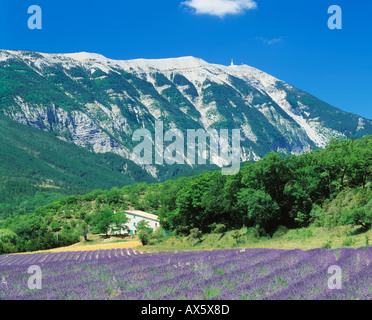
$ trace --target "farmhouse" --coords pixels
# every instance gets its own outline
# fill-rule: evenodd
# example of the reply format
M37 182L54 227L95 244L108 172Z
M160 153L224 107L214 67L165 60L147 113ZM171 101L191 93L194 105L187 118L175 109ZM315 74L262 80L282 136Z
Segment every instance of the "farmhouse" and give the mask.
M123 228L119 231L114 231L110 230L109 234L128 234L132 235L136 234L137 231L136 226L137 225L139 221L144 220L148 222L149 223L149 227L153 229L155 231L160 226L158 218L158 216L153 214L148 213L143 211L135 210L124 210L123 212L126 214L130 221L125 224L123 224Z

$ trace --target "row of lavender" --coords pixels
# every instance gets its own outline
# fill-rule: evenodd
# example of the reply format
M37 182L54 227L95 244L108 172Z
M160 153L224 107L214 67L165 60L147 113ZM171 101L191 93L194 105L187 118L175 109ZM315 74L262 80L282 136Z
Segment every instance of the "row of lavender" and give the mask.
M130 248L128 249L97 250L93 251L78 251L72 252L48 253L28 254L12 255L8 255L0 256L0 267L2 266L11 265L15 266L37 264L47 264L52 262L81 261L100 259L115 257L127 257L132 255L143 254Z
M314 299L372 299L372 247L358 249L344 248L331 250L323 249L315 249L307 251L297 250L255 249L227 249L223 250L147 253L142 254L130 249L123 249L62 253L51 253L5 256L0 256L0 299L165 299L169 300L184 299ZM42 271L42 289L28 289L29 275L26 271L30 265L38 265ZM330 289L328 283L330 276L327 269L333 265L339 266L342 271L342 289Z

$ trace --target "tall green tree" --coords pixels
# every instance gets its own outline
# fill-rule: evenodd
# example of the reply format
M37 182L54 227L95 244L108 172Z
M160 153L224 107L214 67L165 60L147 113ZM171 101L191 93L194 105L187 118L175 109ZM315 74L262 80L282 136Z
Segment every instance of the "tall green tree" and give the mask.
M115 232L119 232L119 234L122 229L126 230L128 229L126 225L130 220L124 212L117 212L113 215L112 222L112 230Z
M92 220L93 224L93 226L97 232L102 233L103 233L107 236L111 226L114 220L114 215L113 211L109 209L105 209L104 211L100 212L97 213Z
M276 201L272 199L269 194L262 190L258 190L247 188L240 191L238 195L238 205L243 215L244 224L248 227L252 227L259 226L261 233L267 233L269 234L274 232L280 220L280 208Z

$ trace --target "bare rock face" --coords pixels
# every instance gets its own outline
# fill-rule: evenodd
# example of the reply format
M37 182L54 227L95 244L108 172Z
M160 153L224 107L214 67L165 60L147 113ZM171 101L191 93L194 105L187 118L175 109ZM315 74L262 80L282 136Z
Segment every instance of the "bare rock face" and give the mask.
M63 140L72 142L79 146L87 148L97 153L101 153L112 152L128 159L129 155L128 150L111 137L104 131L90 118L84 113L80 111L73 111L69 112L52 104L48 106L41 106L31 105L23 100L21 97L16 97L16 107L12 109L10 113L6 112L8 116L20 123L46 131L54 132L57 136Z

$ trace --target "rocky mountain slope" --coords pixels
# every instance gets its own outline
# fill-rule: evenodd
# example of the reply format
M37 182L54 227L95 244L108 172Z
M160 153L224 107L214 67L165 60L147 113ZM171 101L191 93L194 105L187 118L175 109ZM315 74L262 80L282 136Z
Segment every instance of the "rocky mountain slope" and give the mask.
M258 160L271 150L290 154L298 154L312 149L324 147L331 138L361 137L372 132L372 121L340 110L268 74L247 65L227 66L212 64L193 57L185 57L172 59L119 61L108 59L98 54L85 53L65 54L50 54L22 51L0 50L0 110L6 115L19 123L52 132L59 138L98 153L111 152L130 160L133 148L138 142L132 142L132 133L139 128L145 128L153 132L155 121L163 121L165 130L176 127L186 134L186 129L241 129L241 161ZM150 165L144 167L152 176L158 178L165 170L159 166Z

